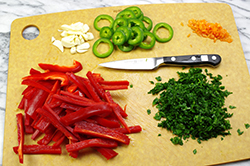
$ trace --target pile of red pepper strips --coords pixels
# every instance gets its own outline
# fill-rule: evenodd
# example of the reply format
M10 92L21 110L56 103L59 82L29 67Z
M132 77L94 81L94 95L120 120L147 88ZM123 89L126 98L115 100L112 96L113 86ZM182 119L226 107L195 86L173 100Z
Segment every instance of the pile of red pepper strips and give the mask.
M87 78L74 74L82 70L82 64L74 60L73 66L62 66L51 64L38 63L39 67L45 71L43 72L31 68L29 76L23 77L22 85L28 85L22 94L23 96L18 108L24 110L24 116L23 113L16 113L17 122L18 142L18 146L13 147L14 152L19 155L19 162L23 164L23 154L61 154L61 145L67 139L66 149L72 158L77 158L79 150L90 147L96 150L108 160L119 154L112 149L121 144L129 145L131 139L125 134L141 132L142 128L138 125L128 127L124 119L127 115L124 107L124 111L112 98L110 90L114 90L127 89L129 85L129 81L107 81L98 73L87 72ZM35 140L41 138L36 144L30 145L24 145L24 139L25 134L31 134L31 139Z

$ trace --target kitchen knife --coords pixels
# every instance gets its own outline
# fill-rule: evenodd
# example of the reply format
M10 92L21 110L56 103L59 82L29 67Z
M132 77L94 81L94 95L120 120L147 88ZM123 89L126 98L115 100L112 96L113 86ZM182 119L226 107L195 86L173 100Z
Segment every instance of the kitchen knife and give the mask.
M161 57L147 58L132 59L113 61L99 64L99 65L104 67L116 69L135 70L151 70L156 69L160 66L164 65L179 66L210 66L215 67L219 65L221 61L221 59L220 55L216 54L201 54L197 55L192 55L172 56Z

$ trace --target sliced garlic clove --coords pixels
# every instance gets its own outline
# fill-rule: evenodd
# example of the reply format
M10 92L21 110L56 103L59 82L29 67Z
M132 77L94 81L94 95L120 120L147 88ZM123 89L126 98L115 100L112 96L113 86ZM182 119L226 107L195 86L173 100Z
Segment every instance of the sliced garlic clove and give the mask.
M87 33L89 30L90 29L88 25L86 24L85 23L82 27L82 31L83 33Z
M71 47L70 52L72 53L70 54L74 54L78 52L77 51L76 47Z
M85 50L77 49L78 54L79 53L83 53L87 51L88 50Z
M90 44L86 42L82 44L77 46L77 50L81 50L90 48Z
M51 42L53 43L56 39L54 39L56 38L52 36Z
M55 40L52 44L56 46L61 52L64 52L64 48L61 41L59 40Z
M94 35L90 32L86 33L86 34L88 37L87 36L88 40L93 40L94 39Z

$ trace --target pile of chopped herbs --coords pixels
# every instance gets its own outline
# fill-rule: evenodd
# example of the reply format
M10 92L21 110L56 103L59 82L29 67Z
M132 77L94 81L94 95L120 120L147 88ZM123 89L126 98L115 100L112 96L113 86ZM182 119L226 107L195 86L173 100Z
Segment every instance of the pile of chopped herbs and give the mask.
M221 82L222 76L220 75L214 76L205 69L205 74L201 68L190 68L188 72L177 72L179 77L178 81L173 78L164 83L158 81L153 89L151 89L147 94L160 95L153 100L153 104L158 110L154 117L157 120L159 120L158 127L165 128L173 133L175 137L170 139L173 143L183 145L183 140L190 138L195 139L199 142L222 135L223 136L230 135L231 124L227 118L231 118L233 114L228 113L225 104L225 98L229 96L232 92L227 91ZM158 76L156 80L160 80Z

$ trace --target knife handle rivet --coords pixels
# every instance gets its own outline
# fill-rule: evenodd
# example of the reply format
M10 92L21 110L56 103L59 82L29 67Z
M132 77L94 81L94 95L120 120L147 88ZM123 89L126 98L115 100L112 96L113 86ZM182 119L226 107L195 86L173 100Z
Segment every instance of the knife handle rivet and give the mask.
M197 59L195 58L197 57L193 56L190 58L194 61Z
M212 56L212 60L216 60L218 58L216 56Z
M175 57L171 57L171 61L176 61L176 58Z

